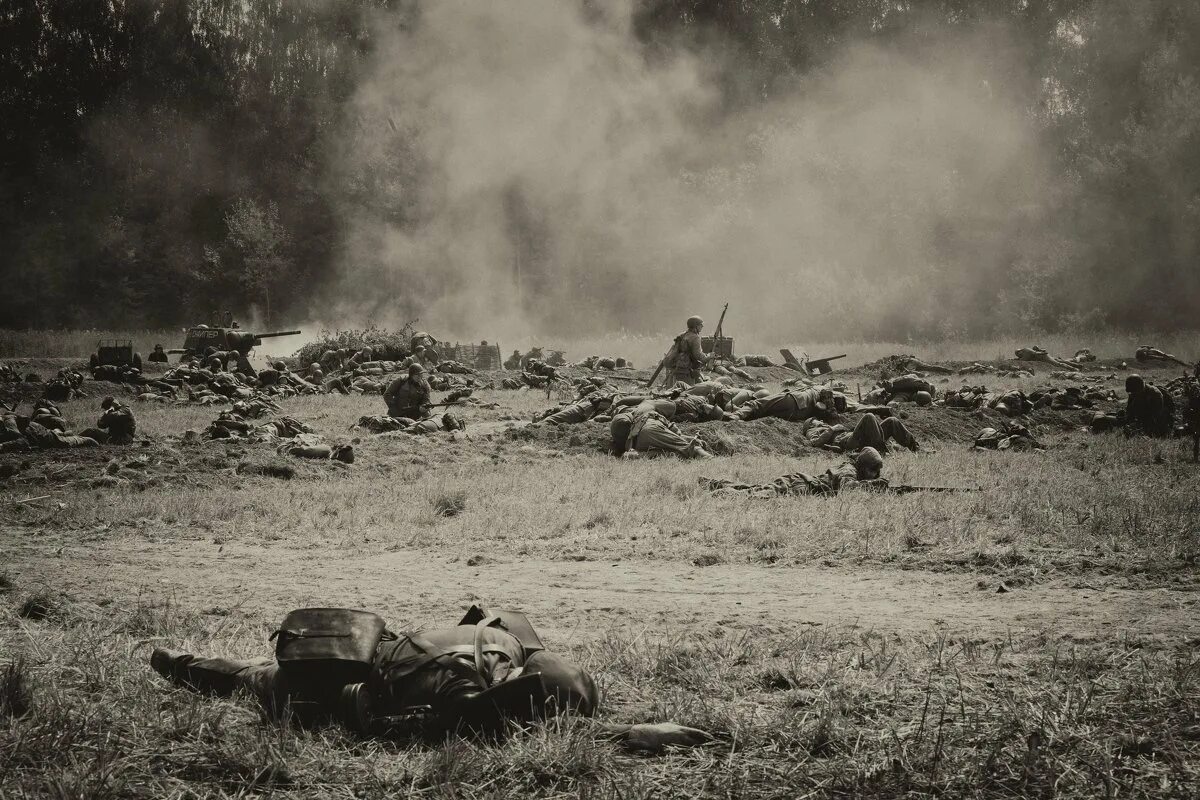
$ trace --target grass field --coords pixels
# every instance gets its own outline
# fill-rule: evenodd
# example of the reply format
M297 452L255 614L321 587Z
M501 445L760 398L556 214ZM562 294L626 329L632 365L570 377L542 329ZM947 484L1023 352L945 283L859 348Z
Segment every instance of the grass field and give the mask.
M329 396L284 400L284 412L312 424L328 441L355 441L355 464L299 463L289 481L239 473L239 464L281 460L270 445L185 440L184 430L203 430L216 408L135 405L147 446L3 457L18 468L0 487L0 796L85 797L285 796L290 797L893 797L1192 797L1200 779L1200 480L1186 444L1082 434L1080 413L1031 420L1045 453L977 453L957 434L928 434L920 452L889 455L887 472L894 482L979 488L968 493L757 500L711 496L697 484L701 475L763 482L785 472L827 470L837 457L802 447L783 424L729 429L730 454L705 462L612 459L591 446L606 434L600 422L559 431L504 426L548 404L540 392L480 392L498 408L468 408L468 438L373 436L349 429L360 415L380 411L379 397ZM653 758L627 754L580 719L560 718L499 744L355 739L337 728L306 730L267 723L247 698L214 701L172 688L147 668L148 651L157 644L230 657L270 655L266 636L291 607L328 604L376 609L395 627L449 624L476 601L527 610L548 644L592 669L604 689L604 721L672 721L712 731L714 743ZM914 430L971 431L990 419L942 409L907 409ZM971 351L916 349L923 358L988 359L1018 344L993 341ZM73 428L93 424L100 391L65 407ZM1101 358L1118 358L1136 339L1120 339L1108 351L1086 341ZM863 345L862 362L906 347ZM1159 346L1193 356L1185 338ZM844 379L869 385L872 375L849 372Z

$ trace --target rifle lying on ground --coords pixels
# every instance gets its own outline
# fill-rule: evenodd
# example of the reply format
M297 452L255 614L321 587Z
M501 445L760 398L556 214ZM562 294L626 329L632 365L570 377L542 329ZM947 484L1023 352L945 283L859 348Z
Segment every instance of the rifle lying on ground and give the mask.
M917 485L889 484L885 491L895 494L906 494L918 492L936 492L943 493L976 492L981 490L977 487L957 487Z

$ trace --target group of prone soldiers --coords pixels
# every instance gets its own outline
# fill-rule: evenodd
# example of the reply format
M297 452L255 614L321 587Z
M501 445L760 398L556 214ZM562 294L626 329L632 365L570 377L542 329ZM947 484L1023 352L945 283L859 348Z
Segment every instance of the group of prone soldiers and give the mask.
M849 410L846 397L828 388L793 388L774 393L763 391L753 393L716 381L687 386L678 385L664 394L619 394L596 378L581 385L581 397L571 404L540 415L535 421L551 425L566 425L592 421L609 421L613 455L665 452L688 458L711 458L698 435L685 436L675 424L681 422L747 421L770 417L801 423L800 435L811 446L838 452L852 452L869 446L886 453L889 441L913 451L919 449L918 442L903 422L887 407L866 407L853 426L842 416Z
M101 415L95 426L72 434L58 406L47 398L35 401L31 414L26 416L4 406L0 420L0 453L28 451L38 449L93 447L103 444L123 445L132 443L136 432L136 422L130 408L111 397L105 397L101 403Z

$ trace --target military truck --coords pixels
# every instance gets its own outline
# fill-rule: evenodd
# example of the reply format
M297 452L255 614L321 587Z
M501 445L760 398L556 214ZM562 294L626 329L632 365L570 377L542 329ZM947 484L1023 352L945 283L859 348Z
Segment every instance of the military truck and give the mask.
M89 357L89 365L92 370L101 365L123 366L130 365L139 370L142 368L142 360L140 354L134 351L132 340L122 339L102 339L97 342L97 350Z

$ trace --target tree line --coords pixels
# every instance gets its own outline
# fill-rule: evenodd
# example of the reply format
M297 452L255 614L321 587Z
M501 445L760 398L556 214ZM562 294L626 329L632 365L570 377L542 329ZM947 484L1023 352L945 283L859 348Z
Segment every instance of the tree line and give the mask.
M4 327L150 327L191 323L218 310L255 311L269 321L313 315L335 279L347 223L342 209L370 201L372 184L389 176L340 170L338 156L355 130L353 97L370 69L384 26L420 26L421 3L405 0L27 0L0 9L0 237L2 243L0 317ZM1004 319L1044 330L1096 326L1163 329L1193 327L1200 288L1200 5L1191 0L841 0L821 3L792 0L644 0L635 6L633 29L649 60L684 48L734 51L739 68L714 76L726 109L754 106L829 68L849 42L918 43L924 38L1002 25L1024 68L995 89L1024 99L1063 192L1036 212L1049 218L1036 259L1015 251L1008 268L979 282L970 301L980 305L959 327L972 334L995 332L997 307L1017 308ZM407 209L385 209L403 227Z

